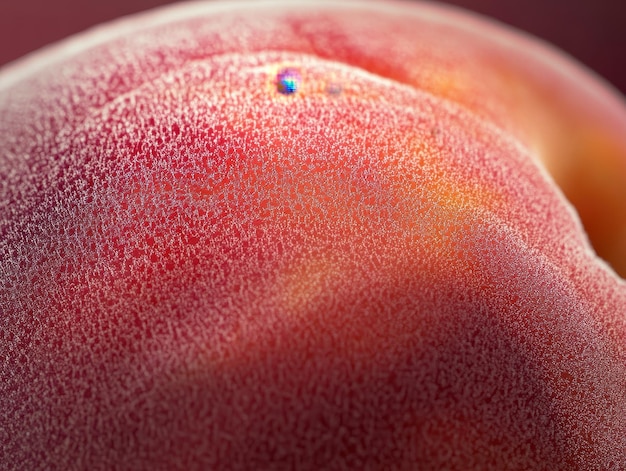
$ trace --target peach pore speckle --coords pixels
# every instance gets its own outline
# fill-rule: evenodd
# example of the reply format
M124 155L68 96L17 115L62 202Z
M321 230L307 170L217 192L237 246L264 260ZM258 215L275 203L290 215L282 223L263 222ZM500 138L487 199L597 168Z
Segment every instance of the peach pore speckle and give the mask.
M35 76L5 86L0 96L0 228L0 309L2 315L0 422L0 464L9 469L273 469L619 469L626 462L625 285L592 251L578 219L529 144L541 135L507 107L511 99L500 70L487 61L507 49L506 42L488 41L445 10L423 6L406 14L398 7L317 4L283 12L260 2L253 13L217 3L181 6L171 23L156 15L138 31L72 54ZM276 89L276 72L296 65L301 78L297 92L286 96ZM328 94L328 81L342 84L340 94ZM560 71L546 69L557 83Z

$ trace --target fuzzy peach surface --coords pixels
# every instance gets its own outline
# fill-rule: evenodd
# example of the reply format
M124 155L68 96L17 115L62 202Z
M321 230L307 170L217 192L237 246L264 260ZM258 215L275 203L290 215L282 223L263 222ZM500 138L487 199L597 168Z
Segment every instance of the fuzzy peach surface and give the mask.
M9 470L376 469L620 470L626 468L626 283L614 272L626 272L626 107L595 78L542 44L465 13L432 4L329 2L187 3L128 18L77 37L6 68L0 76L0 468ZM289 97L276 92L276 72L295 66L303 76L300 90ZM341 85L339 93L328 94L328 83ZM588 240L615 270L597 257Z

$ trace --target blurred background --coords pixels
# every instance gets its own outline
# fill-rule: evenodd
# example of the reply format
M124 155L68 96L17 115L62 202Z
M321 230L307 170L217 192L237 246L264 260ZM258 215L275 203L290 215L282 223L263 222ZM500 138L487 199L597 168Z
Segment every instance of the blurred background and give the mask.
M542 38L564 50L608 80L626 96L626 0L452 0L447 2L492 17ZM42 46L65 37L99 23L132 13L174 2L169 0L0 0L0 66Z

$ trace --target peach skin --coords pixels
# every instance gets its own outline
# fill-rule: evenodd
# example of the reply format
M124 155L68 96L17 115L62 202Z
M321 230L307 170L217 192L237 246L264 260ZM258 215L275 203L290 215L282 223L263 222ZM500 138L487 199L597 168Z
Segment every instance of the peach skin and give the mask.
M0 74L0 464L2 470L626 470L626 175L626 107L622 98L594 75L542 42L471 14L442 5L375 1L186 2L113 22L47 48L5 67Z

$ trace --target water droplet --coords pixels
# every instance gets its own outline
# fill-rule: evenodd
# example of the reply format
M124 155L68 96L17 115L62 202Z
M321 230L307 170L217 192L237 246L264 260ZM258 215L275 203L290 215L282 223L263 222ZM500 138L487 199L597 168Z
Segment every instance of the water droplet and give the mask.
M333 96L337 96L341 94L343 90L342 84L336 81L332 81L327 83L326 88L326 93Z
M279 93L287 95L291 95L297 92L300 84L301 78L300 74L297 69L293 68L284 68L278 72L277 77L276 86Z

